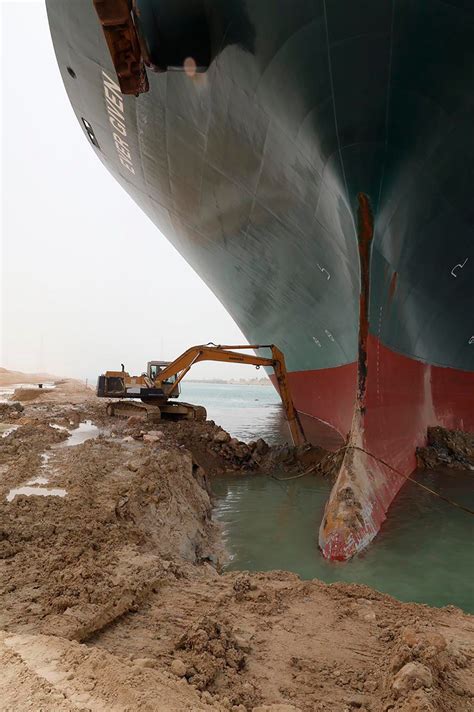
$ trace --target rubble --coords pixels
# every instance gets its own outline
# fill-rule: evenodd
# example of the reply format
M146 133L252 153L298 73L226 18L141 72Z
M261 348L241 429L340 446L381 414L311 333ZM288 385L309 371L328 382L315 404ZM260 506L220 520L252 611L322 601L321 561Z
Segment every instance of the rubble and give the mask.
M418 617L412 626L402 627L393 647L386 676L386 703L384 708L409 712L441 712L464 708L461 700L465 695L465 691L452 684L456 676L466 663L462 651L454 637L449 644L444 635L430 627L423 626Z
M429 668L422 664L417 662L408 662L397 673L392 683L392 689L396 694L396 696L409 694L412 690L416 690L422 687L427 688L431 688L433 684L433 677Z
M458 430L449 430L439 427L429 427L427 433L427 443L426 447L420 447L416 449L417 462L417 466L422 469L435 469L440 467L444 467L453 469L474 470L474 434L469 433Z
M207 689L215 680L218 675L228 677L228 684L232 684L232 677L244 668L246 657L237 640L228 626L209 617L203 617L181 636L176 646L176 650L182 651L186 665L186 676L189 682L201 690Z
M5 403L0 403L0 417L3 421L3 419L18 418L20 414L24 411L24 407L21 403L17 402Z
M211 420L203 422L191 421L160 421L160 429L156 430L156 425L145 418L131 415L127 420L115 419L113 423L113 433L127 442L134 440L152 446L167 443L172 443L184 447L190 451L197 466L201 467L209 477L219 476L225 473L237 475L259 473L288 474L292 475L304 472L314 467L320 471L330 471L330 467L324 468L326 457L330 463L329 454L321 448L307 445L296 448L286 444L272 447L261 438L253 442L246 443L235 438Z

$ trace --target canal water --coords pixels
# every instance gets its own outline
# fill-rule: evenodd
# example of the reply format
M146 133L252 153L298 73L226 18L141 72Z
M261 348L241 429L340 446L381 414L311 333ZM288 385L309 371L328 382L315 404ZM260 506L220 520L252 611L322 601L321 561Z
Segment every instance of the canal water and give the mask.
M363 583L401 599L437 606L452 604L474 614L474 517L451 506L407 481L391 508L390 514L377 538L364 553L344 564L324 561L317 548L317 532L331 483L312 475L285 483L266 476L216 478L213 484L215 499L215 517L221 522L229 559L228 570L263 570L282 569L292 571L307 579L317 578L329 582L341 581ZM273 443L289 439L278 397L271 386L184 383L183 398L207 406L208 415L236 437L246 440L262 437ZM451 499L474 509L474 473L448 470L416 473L416 479Z
M222 523L225 542L230 559L227 569L264 570L281 569L293 571L306 579L318 578L327 582L341 581L363 583L405 601L414 601L436 606L454 604L474 614L474 517L451 507L408 481L391 507L390 514L378 536L365 552L345 564L325 561L317 549L317 532L331 484L314 475L288 482L280 482L268 476L216 479L213 484L215 498L215 517ZM474 508L472 474L450 472L418 473L417 478L455 501L467 503L466 496L469 492L470 506Z
M207 409L208 418L213 420L238 439L248 441L262 437L272 444L287 440L290 436L285 423L279 396L271 385L257 386L230 384L188 383L185 379L182 384L182 400L202 405Z

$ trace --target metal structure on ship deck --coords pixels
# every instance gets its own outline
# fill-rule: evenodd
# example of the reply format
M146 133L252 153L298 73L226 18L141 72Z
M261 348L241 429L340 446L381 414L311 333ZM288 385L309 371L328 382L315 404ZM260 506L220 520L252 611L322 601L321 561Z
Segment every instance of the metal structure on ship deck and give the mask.
M165 72L148 71L149 92L120 98L112 86L117 77L92 0L69 3L47 0L48 14L58 62L71 103L101 161L213 290L250 341L277 343L286 356L296 408L327 421L344 434L351 430L356 389L360 287L357 226L358 195L368 195L374 220L370 275L366 442L380 444L380 454L407 470L427 424L473 427L474 358L473 213L470 191L474 167L473 92L474 48L474 9L467 0L361 0L258 0L135 0L137 26L151 63ZM191 56L204 72L175 71ZM399 485L395 485L379 507L382 512ZM118 144L114 120L122 127Z

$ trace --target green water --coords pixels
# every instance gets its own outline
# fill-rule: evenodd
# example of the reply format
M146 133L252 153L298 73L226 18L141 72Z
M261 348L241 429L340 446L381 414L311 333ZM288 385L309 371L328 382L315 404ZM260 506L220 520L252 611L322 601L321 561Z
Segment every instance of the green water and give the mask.
M185 380L182 384L182 400L200 404L206 407L208 418L212 419L235 437L242 440L247 441L262 437L270 443L274 443L290 439L282 410L280 399L273 386L256 386L232 384L222 384L190 383Z
M264 570L281 569L293 571L305 579L317 578L329 582L341 581L363 583L401 599L437 606L452 604L474 614L474 517L443 502L410 483L406 484L392 506L389 517L378 536L365 552L347 563L330 563L324 560L317 549L317 531L331 484L314 475L284 483L265 476L249 476L244 478L223 478L214 481L215 503L215 517L222 523L226 546L230 556L229 570ZM473 473L447 472L417 473L417 479L454 500L474 508Z
M474 517L448 505L407 481L391 507L388 518L377 537L363 554L347 563L329 563L322 558L317 548L317 532L331 483L312 476L284 483L261 475L243 478L235 477L215 480L215 516L222 522L226 545L231 558L228 568L235 570L262 570L281 569L293 571L305 579L318 578L328 582L341 581L362 583L406 601L415 601L437 606L452 604L474 613ZM289 439L278 396L272 387L221 384L183 383L183 399L206 406L209 416L236 437L247 441L261 436L273 444ZM474 510L474 472L442 471L416 474L417 479L444 495Z

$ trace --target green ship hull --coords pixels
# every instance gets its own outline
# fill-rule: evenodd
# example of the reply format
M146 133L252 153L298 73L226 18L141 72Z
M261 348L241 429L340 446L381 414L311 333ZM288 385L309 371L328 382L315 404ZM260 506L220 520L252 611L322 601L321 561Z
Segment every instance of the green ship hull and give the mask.
M136 96L122 94L112 56L92 0L47 0L48 16L61 75L77 118L99 159L207 283L252 343L275 343L285 354L295 404L301 413L326 423L346 438L347 451L320 530L320 547L327 558L346 559L364 548L376 534L395 495L415 465L415 447L423 443L428 424L474 429L474 281L474 212L470 195L474 168L474 9L468 0L260 0L254 4L237 0L137 0L135 22L146 55L148 90ZM370 229L366 274L360 260L361 232L366 222Z

